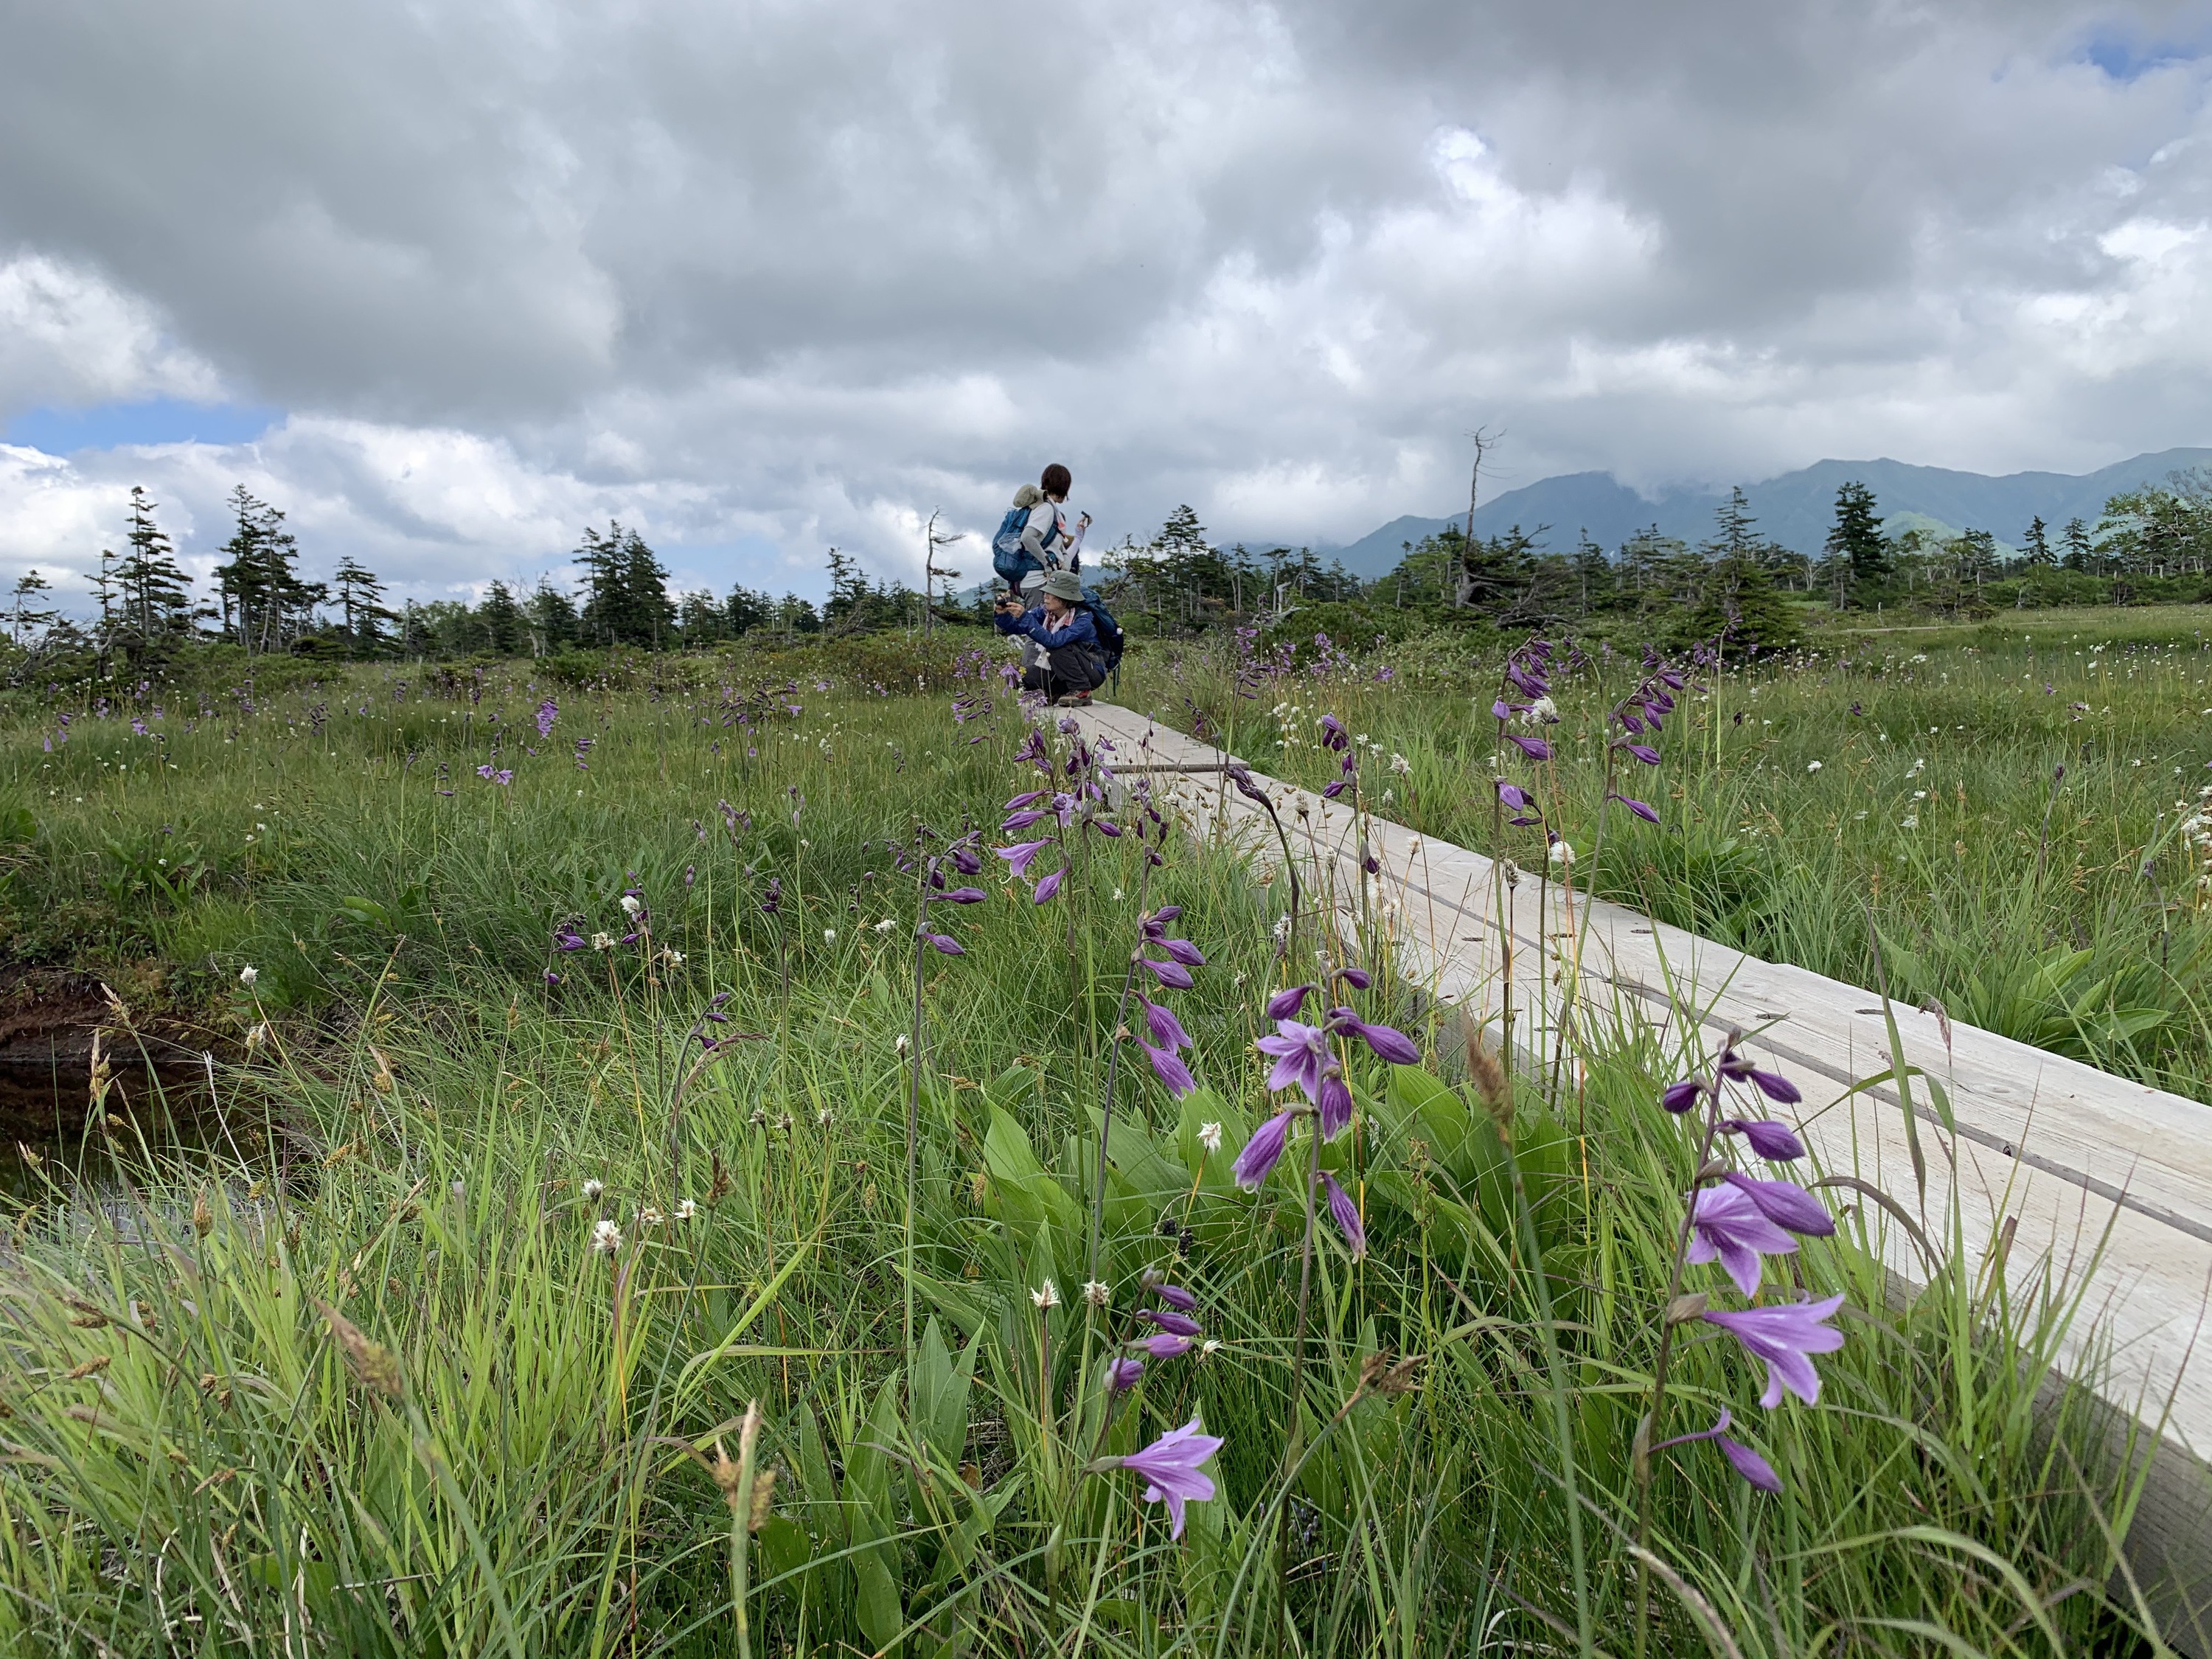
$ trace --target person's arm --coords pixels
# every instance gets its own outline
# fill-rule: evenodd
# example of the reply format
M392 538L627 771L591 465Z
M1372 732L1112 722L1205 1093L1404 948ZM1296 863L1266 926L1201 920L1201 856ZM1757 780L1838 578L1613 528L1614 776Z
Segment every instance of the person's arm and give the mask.
M1089 609L1085 606L1074 609L1062 626L1055 630L1047 623L1040 613L1033 612L1034 625L1026 629L1030 637L1048 650L1056 651L1071 645L1087 645L1096 649L1097 645L1097 629Z
M1040 501L1031 508L1020 538L1023 547L1042 568L1050 568L1054 562L1047 550L1047 540L1055 533L1058 521L1055 505L1048 500Z
M1011 635L1030 635L1042 619L1041 611L1036 608L1023 610L1003 608L994 610L993 618L994 626L1000 634Z

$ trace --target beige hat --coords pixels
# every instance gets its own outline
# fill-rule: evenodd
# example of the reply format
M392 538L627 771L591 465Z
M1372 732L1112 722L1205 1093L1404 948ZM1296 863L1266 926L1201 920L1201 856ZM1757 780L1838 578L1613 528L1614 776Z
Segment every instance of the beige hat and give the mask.
M1066 571L1054 571L1046 576L1040 587L1042 592L1071 604L1083 602L1083 594L1079 579L1075 574Z

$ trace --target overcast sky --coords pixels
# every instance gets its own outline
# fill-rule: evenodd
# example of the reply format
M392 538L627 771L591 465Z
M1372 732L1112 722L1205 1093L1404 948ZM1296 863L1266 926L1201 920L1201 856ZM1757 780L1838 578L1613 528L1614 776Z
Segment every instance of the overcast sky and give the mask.
M1396 514L1463 505L1469 431L1503 427L1500 487L1592 467L1638 483L1750 481L1825 457L1880 456L1984 471L2086 470L2143 450L2212 442L2212 0L2191 5L1696 3L1208 3L557 2L12 5L0 42L0 568L79 573L118 536L128 485L147 483L192 569L205 571L235 482L288 511L313 573L349 550L422 599L560 570L587 520L638 523L685 585L818 588L825 545L914 580L927 514L983 532L1045 461L1065 461L1106 540L1145 534L1182 500L1222 538L1350 541Z

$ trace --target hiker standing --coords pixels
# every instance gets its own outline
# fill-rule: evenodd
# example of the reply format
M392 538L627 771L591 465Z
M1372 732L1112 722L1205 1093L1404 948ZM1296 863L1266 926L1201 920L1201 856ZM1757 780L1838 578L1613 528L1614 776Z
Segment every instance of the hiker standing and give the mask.
M994 540L994 572L1008 585L1007 599L1021 598L1024 611L1035 605L1043 576L1059 569L1079 573L1082 538L1091 522L1090 514L1083 514L1072 534L1061 509L1072 488L1072 474L1065 465L1055 463L1044 467L1038 484L1019 487ZM1024 638L1021 663L1025 675L1042 665L1042 651L1033 641Z
M1024 671L1024 689L1043 693L1049 702L1060 707L1087 707L1092 690L1104 681L1109 672L1108 648L1078 577L1073 571L1055 570L1043 576L1036 608L1025 609L1019 595L1007 594L994 614L994 623L1000 634L1020 635L1039 649L1041 662Z

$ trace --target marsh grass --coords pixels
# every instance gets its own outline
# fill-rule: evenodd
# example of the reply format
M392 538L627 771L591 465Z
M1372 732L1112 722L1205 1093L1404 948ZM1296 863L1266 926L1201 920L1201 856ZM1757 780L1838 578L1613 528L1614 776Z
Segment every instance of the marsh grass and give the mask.
M1635 1581L1631 1459L1692 1148L1655 1095L1695 1062L1620 1010L1589 1046L1576 1122L1524 1075L1506 1110L1456 1073L1455 1036L1424 1067L1355 1066L1361 1133L1318 1150L1366 1213L1364 1261L1320 1236L1302 1382L1293 1371L1305 1149L1247 1196L1227 1165L1267 1108L1256 1005L1283 980L1271 933L1285 896L1222 853L1173 842L1152 887L1210 959L1177 1003L1202 1091L1176 1103L1140 1065L1121 1068L1102 1212L1097 1344L1079 1299L1113 1016L1137 929L1135 838L1085 841L1064 896L1041 910L1018 882L950 921L967 954L927 965L925 1063L908 1073L912 884L891 850L994 822L1025 725L977 678L897 697L808 683L733 718L722 692L563 694L551 739L535 742L536 688L522 677L427 700L364 674L311 723L298 699L149 726L82 720L50 757L39 723L9 733L6 764L39 820L6 901L31 929L82 915L82 949L154 955L151 995L193 995L228 1036L210 1145L185 1156L143 1147L122 1101L96 1103L88 1131L112 1174L88 1182L56 1150L13 1221L0 1288L0 1621L17 1652L1030 1653L1620 1651ZM1818 1407L1756 1412L1743 1364L1718 1342L1677 1346L1669 1394L1686 1417L1728 1402L1786 1486L1764 1498L1695 1446L1662 1455L1653 1490L1658 1650L1782 1653L2110 1651L2141 1638L2142 1609L2106 1592L2136 1480L2051 1367L2075 1293L1947 1249L1913 1294L1884 1270L1881 1212L1863 1207L1780 1267L1784 1287L1845 1293L1853 1314ZM1148 1267L1192 1287L1216 1352L1157 1363L1109 1425L1083 1364L1138 1301ZM1127 1474L1080 1472L1195 1415L1228 1442L1179 1544ZM715 1474L756 1401L772 1495L757 1527ZM649 936L606 951L555 949L557 926L620 935L626 890L644 896ZM907 1278L902 1188L909 1089L918 1098L915 1275ZM720 992L730 1041L703 1065L693 1028ZM1375 1386L1383 1353L1419 1361L1411 1390Z
M1633 653L1604 650L1560 678L1555 761L1533 781L1546 816L1585 858L1583 884L1704 936L1864 987L1875 983L1871 915L1900 1002L1942 1004L1951 1017L2201 1099L2212 1098L2212 870L2177 831L2212 781L2212 649L2201 636L2203 611L2170 617L2036 612L1973 629L1949 647L1906 631L1823 640L1825 654L1764 668L1705 668L1659 738L1660 768L1632 767L1621 787L1660 805L1662 827L1644 827L1617 813L1595 869L1589 867L1602 793L1604 713L1643 671ZM1491 851L1494 730L1480 661L1449 690L1391 676L1387 649L1321 684L1301 675L1237 686L1237 663L1216 652L1157 653L1133 699L1184 730L1195 716L1253 766L1316 787L1334 771L1310 734L1324 703L1372 745L1374 762L1406 761L1379 812L1459 844Z

